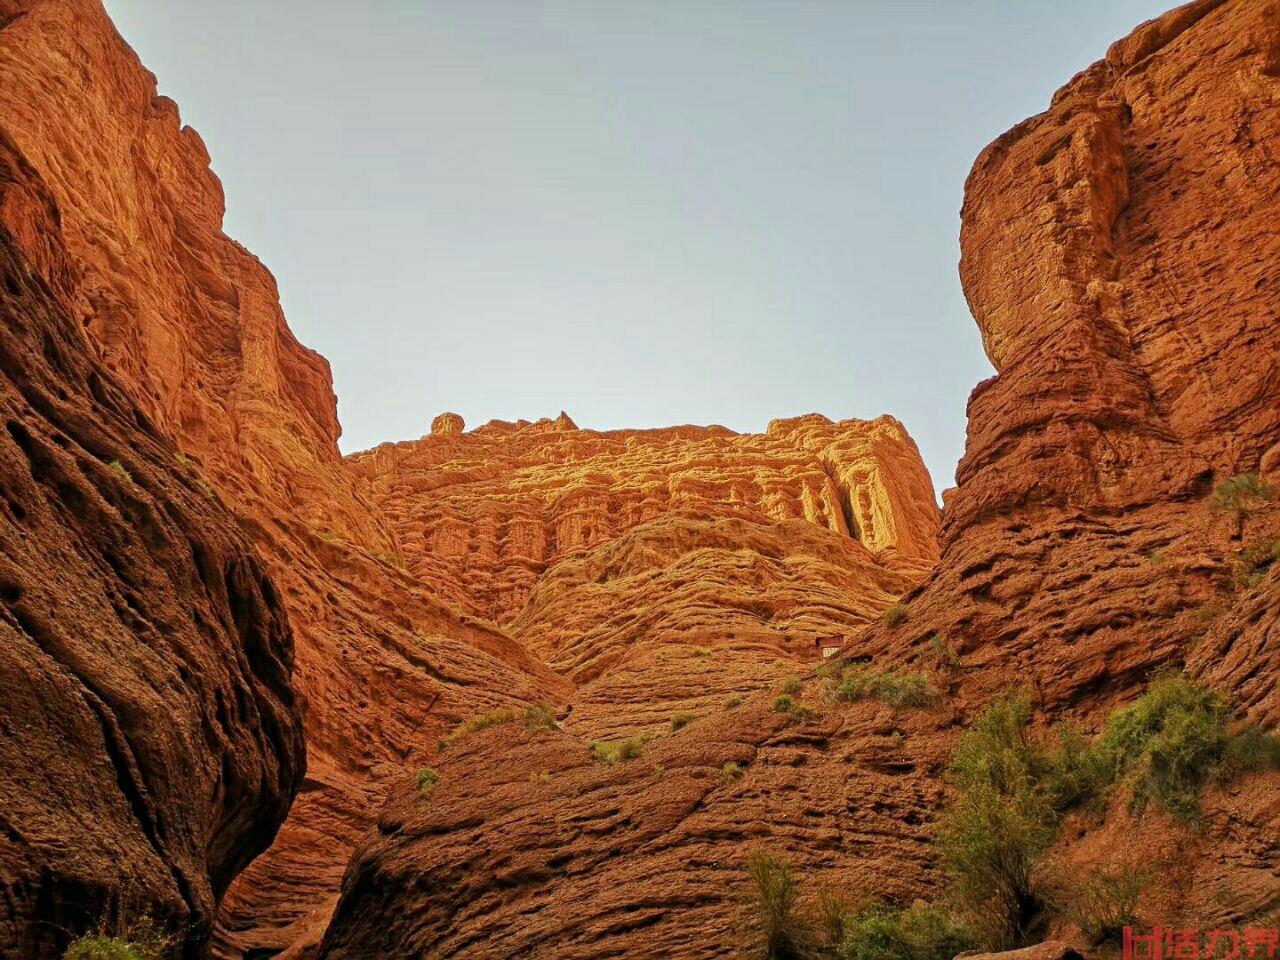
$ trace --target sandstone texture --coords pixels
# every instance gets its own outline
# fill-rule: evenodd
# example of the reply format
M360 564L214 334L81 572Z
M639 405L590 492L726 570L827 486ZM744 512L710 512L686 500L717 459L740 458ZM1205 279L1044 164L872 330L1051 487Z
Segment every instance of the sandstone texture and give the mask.
M568 415L470 429L454 412L435 417L426 436L343 458L328 364L292 337L268 270L222 233L223 195L205 150L93 0L0 0L0 404L0 621L7 677L0 694L0 952L50 953L127 882L161 921L187 930L187 953L230 958L733 958L753 946L745 858L757 849L786 855L806 883L907 901L937 891L931 835L948 792L942 770L967 720L1001 688L1030 687L1042 721L1072 720L1090 731L1161 669L1181 668L1229 694L1262 726L1280 723L1280 566L1256 546L1280 537L1280 506L1240 513L1212 508L1219 482L1253 472L1280 488L1280 345L1276 344L1280 6L1270 0L1200 0L1140 27L979 156L965 188L961 280L997 375L973 391L967 451L941 515L915 445L897 420L783 419L756 435L698 426L600 432L580 429ZM1051 857L1061 869L1085 871L1146 850L1153 876L1143 914L1186 925L1239 926L1280 912L1280 778L1272 773L1210 792L1200 832L1113 803L1100 818L1073 817ZM935 693L924 707L835 702L815 670L825 645L852 659L924 672ZM416 777L428 768L438 776L425 798ZM500 722L458 726L495 709ZM1055 941L1028 956L1066 955ZM634 759L606 762L627 742Z
M490 519L463 508L420 509L418 470L389 465L370 491L403 530L409 563L426 571L413 540L449 543L502 592L495 596L464 586L495 617L537 576L510 628L579 684L559 730L529 733L517 724L477 732L442 757L436 790L426 802L406 783L354 856L321 957L732 957L744 949L745 854L754 847L786 854L806 878L908 900L936 888L928 839L945 792L940 772L967 717L1008 686L1030 687L1042 721L1072 720L1090 731L1160 670L1183 668L1229 694L1265 727L1277 723L1276 568L1266 563L1241 581L1246 547L1280 535L1280 512L1270 505L1245 518L1213 509L1213 490L1223 480L1280 466L1275 213L1280 174L1274 154L1280 89L1280 24L1275 3L1216 0L1191 4L1139 28L1056 94L1048 110L1003 135L978 158L965 190L961 279L997 375L975 389L958 487L946 494L937 568L904 598L905 616L851 633L846 655L927 670L943 696L929 711L828 703L813 679L801 695L813 716L779 715L765 671L744 674L745 703L729 711L695 698L701 688L725 689L691 656L670 667L679 641L695 623L711 636L723 621L731 650L753 645L734 618L740 582L711 561L686 583L661 551L681 537L681 516L636 525L613 542L591 547L596 530L621 512L593 505L568 530L588 551L537 571L555 541L501 534L516 508ZM1204 928L1268 921L1280 907L1280 777L1268 773L1208 794L1200 832L1113 803L1101 822L1073 818L1050 858L1063 870L1131 864L1138 850L1155 879L1139 905L1144 914ZM658 714L679 703L698 719L646 743L638 759L610 765L593 760L580 738L658 731ZM750 592L767 596L784 580L814 599L858 592L806 559L806 582L782 576ZM695 581L707 594L675 618L679 593ZM944 669L932 652L940 641L956 649L960 665ZM631 551L662 573L632 577ZM726 537L768 557L747 529ZM450 501L452 481L438 475L441 504ZM409 454L452 441L432 437ZM805 558L831 555L801 546Z
M280 596L228 510L112 374L93 357L80 324L61 301L75 267L63 247L57 202L12 142L0 135L0 420L0 805L0 954L6 957L57 957L70 939L116 909L149 913L180 936L182 956L199 956L210 936L219 898L237 873L270 843L302 780L304 760L301 720L290 681L292 638Z
M851 540L903 567L922 572L935 561L938 514L930 479L904 426L892 418L834 423L819 415L772 422L764 435L739 435L720 427L682 427L643 431L584 432L564 414L532 424L493 422L469 433L459 433L462 419L448 413L436 418L431 434L418 441L385 445L349 459L355 473L368 481L363 492L395 529L405 565L417 578L434 585L465 612L505 623L522 610L539 578L559 560L616 539L637 525L677 512L705 519L739 518L761 524L801 519Z
M0 0L0 127L46 188L65 253L55 253L47 226L26 205L7 201L1 214L50 292L84 332L80 353L94 353L156 430L171 437L196 478L236 513L263 560L293 628L296 654L294 681L305 716L309 761L302 793L272 850L230 891L215 950L227 956L280 949L306 929L323 928L348 852L380 806L385 781L463 718L494 705L555 699L569 685L490 623L463 620L399 566L394 533L362 499L335 446L339 430L327 361L298 344L284 321L274 280L256 258L222 234L223 196L205 148L111 24L99 0Z

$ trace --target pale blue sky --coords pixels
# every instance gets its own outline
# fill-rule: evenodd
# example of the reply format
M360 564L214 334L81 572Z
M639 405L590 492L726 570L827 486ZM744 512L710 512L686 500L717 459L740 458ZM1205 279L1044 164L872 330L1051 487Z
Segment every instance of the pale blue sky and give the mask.
M774 417L817 411L837 418L895 413L917 439L939 490L949 485L964 442L966 395L990 371L956 277L963 179L979 149L1008 127L1045 107L1053 91L1135 25L1161 12L1172 0L950 0L893 2L796 0L341 0L105 0L118 26L207 142L228 197L227 232L258 254L277 276L292 329L332 362L347 452L426 433L435 413L454 409L473 427L490 418L534 419L567 410L582 427L603 428L715 423L755 432Z

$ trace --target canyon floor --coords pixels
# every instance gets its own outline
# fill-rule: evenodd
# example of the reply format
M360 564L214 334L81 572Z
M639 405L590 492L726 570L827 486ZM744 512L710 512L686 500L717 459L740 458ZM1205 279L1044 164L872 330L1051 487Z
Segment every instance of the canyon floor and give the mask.
M420 437L343 458L329 364L290 333L269 270L223 232L224 197L206 149L94 0L0 0L0 663L0 956L47 958L128 913L173 933L172 954L188 958L723 958L762 955L749 860L759 852L786 860L810 910L822 889L899 905L945 901L950 881L935 838L963 788L948 764L992 702L1017 691L1036 737L1071 726L1089 743L1161 678L1176 675L1230 703L1230 728L1272 735L1280 721L1280 280L1280 157L1280 6L1254 0L1196 0L1136 29L978 156L964 191L960 277L996 375L972 391L966 453L941 503L906 427L890 415L834 421L818 414L777 419L756 435L709 426L593 432L559 417L471 427L443 412ZM1036 868L1081 878L1142 866L1135 912L1147 925L1243 929L1280 924L1280 772L1262 765L1205 784L1193 819L1112 791L1061 816ZM1043 908L1020 931L1103 954L1073 912ZM841 684L869 676L915 685L911 694L850 694Z

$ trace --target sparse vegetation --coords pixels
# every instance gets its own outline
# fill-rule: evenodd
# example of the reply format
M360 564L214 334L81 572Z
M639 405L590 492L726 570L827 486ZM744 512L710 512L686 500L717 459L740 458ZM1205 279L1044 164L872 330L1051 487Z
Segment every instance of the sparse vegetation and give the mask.
M1262 579L1267 571L1280 557L1280 539L1267 538L1255 541L1241 551L1231 566L1231 578L1233 587L1237 590L1256 586Z
M699 646L694 648L694 656L703 659L711 657L713 651L709 647L703 646Z
M900 602L896 602L884 610L881 618L883 623L890 627L896 627L907 621L908 617L906 605Z
M553 730L558 728L554 712L548 705L539 704L523 708L499 708L470 718L462 723L445 739L439 742L440 749L445 750L467 736L496 725L523 721L527 732L532 733L542 730Z
M722 776L725 780L730 781L740 779L743 774L743 769L739 764L733 761L726 761L721 768Z
M1210 501L1210 507L1214 512L1231 514L1241 525L1253 514L1275 499L1275 490L1255 473L1248 473L1220 482L1215 488Z
M1280 738L1251 726L1231 730L1229 708L1224 698L1178 675L1157 679L1142 697L1110 718L1102 734L1091 744L1071 728L1035 735L1027 699L1018 696L998 699L970 726L949 766L958 792L937 836L944 868L952 879L950 895L961 917L987 946L1015 946L1024 942L1055 895L1038 881L1034 870L1043 853L1056 839L1062 817L1073 808L1102 801L1114 783L1125 783L1135 810L1153 802L1184 822L1198 819L1203 787L1251 771L1280 768ZM1116 921L1136 900L1134 877L1103 875L1089 887L1058 901L1078 913L1098 936L1110 936Z
M1229 726L1231 711L1225 698L1176 674L1157 679L1140 699L1112 716L1094 748L1110 779L1128 778L1132 789L1131 805L1138 810L1153 802L1184 822L1199 818L1201 793L1206 785L1225 781L1246 772L1280 767L1280 738L1247 725L1234 731Z
M429 800L431 797L439 781L439 775L437 771L431 768L421 768L418 773L416 780L418 793L422 800Z
M123 936L113 936L107 933L88 933L74 941L63 955L63 960L162 960L173 951L174 938L159 932L149 921Z
M774 700L773 706L774 712L786 714L792 719L804 721L814 716L814 710L801 702L791 695L783 693Z
M1120 942L1124 926L1137 926L1136 908L1138 899L1145 884L1145 876L1139 871L1125 867L1119 869L1089 873L1084 879L1067 883L1057 896L1055 906L1060 912L1077 925L1092 945Z
M831 956L839 956L838 952L845 939L846 927L846 919L855 913L854 903L842 893L827 886L820 888L817 904L817 927L820 951Z
M837 955L843 960L950 960L958 953L973 946L972 938L961 928L956 925L945 911L937 907L922 905L900 908L882 904L874 904L857 913L844 916L843 935Z
M959 794L946 814L937 838L943 865L951 880L950 897L964 920L988 947L1019 946L1045 906L1031 879L1034 865L1056 836L1055 812L1041 783L1052 764L1047 751L1031 738L1029 705L1023 697L996 700L973 724L961 741L950 767Z
M392 553L375 551L371 554L376 560L389 565L397 569L403 570L405 567L403 560L398 556Z
M734 694L725 699L723 706L724 710L729 710L737 708L742 704L743 700L742 695Z
M937 700L938 694L923 673L885 669L877 669L868 664L860 663L846 666L837 677L832 678L831 696L837 701L854 702L870 699L877 700L899 709L929 706Z
M929 638L928 645L935 666L940 670L950 672L958 670L961 665L960 657L954 645L940 634L936 633Z
M531 783L540 784L550 783L552 779L552 774L546 770L531 773L529 778Z
M758 851L749 857L747 869L754 886L754 909L760 925L764 955L767 960L803 960L807 955L808 930L798 911L799 888L788 862L783 858Z
M596 760L607 765L612 765L633 760L640 756L649 738L645 736L635 736L623 740L610 742L602 741L592 741L589 746Z
M109 469L125 480L131 482L133 479L130 472L120 459L115 459L109 465Z
M782 693L792 696L797 696L803 691L804 683L800 677L796 676L792 676L785 679L781 686Z
M693 722L696 718L696 715L688 711L681 711L672 715L670 719L670 727L673 732L679 730Z

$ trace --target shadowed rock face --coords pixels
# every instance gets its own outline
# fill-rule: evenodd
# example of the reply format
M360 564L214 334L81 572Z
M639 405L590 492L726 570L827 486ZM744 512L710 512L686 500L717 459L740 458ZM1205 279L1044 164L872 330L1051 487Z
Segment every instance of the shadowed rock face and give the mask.
M121 901L185 936L184 956L198 956L209 937L218 899L238 872L270 843L301 781L304 762L301 722L289 681L293 642L278 594L228 511L90 351L84 335L33 263L40 262L57 287L69 275L55 202L11 143L0 135L0 209L22 237L0 225L0 565L0 914L0 955L49 958Z

